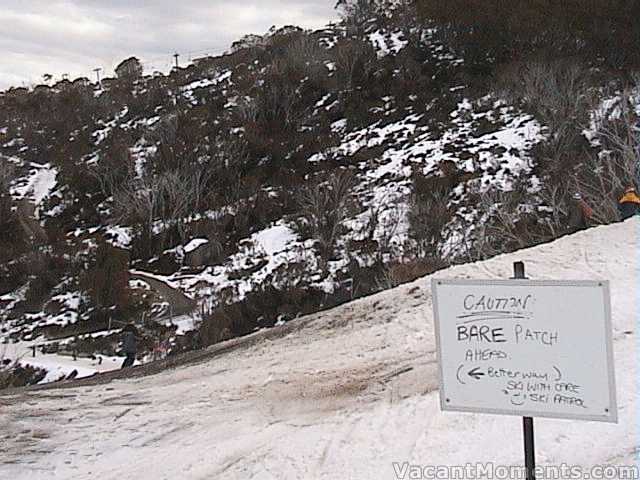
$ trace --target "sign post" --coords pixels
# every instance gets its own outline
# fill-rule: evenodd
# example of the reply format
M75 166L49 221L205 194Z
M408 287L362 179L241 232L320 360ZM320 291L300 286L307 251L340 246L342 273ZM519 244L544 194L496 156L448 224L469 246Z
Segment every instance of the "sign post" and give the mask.
M523 419L523 435L524 441L525 463L526 472L527 476L527 480L535 480L535 441L533 417L525 416ZM524 280L526 279L524 262L516 262L514 265L514 279Z
M432 279L432 286L436 338L440 375L440 400L442 410L519 416L523 418L525 458L528 480L535 480L534 430L533 417L543 417L610 422L617 422L609 286L608 281L538 281L526 279L523 262L514 263L514 278L507 280L456 280Z

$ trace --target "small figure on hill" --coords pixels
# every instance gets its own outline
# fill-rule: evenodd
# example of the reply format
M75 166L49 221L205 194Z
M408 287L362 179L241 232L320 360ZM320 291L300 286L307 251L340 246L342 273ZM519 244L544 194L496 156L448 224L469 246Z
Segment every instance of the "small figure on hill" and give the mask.
M579 230L587 228L591 224L594 213L592 208L587 204L580 193L575 193L572 198L571 210L569 218L569 225L572 230Z
M638 214L640 211L640 198L637 193L635 187L631 186L625 189L624 195L620 198L618 204L618 208L621 220L625 220L633 216Z
M191 338L191 346L192 350L198 350L202 348L202 345L200 333L197 329L193 334Z
M123 350L126 356L121 368L127 368L132 366L135 361L137 352L137 341L136 334L137 332L135 326L129 323L123 330L124 334L123 343Z

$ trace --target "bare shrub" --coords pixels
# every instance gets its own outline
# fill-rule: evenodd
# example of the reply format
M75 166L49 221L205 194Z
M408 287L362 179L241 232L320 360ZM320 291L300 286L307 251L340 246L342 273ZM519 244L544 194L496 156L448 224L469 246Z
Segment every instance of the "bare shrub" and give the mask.
M416 256L420 258L434 257L441 258L443 254L443 237L445 228L452 218L452 214L449 204L449 197L453 185L447 177L434 176L426 177L420 172L415 172L412 179L414 186L409 202L408 218L409 224L409 236L414 244Z
M366 222L362 231L362 239L351 243L355 246L361 246L363 251L373 256L376 262L383 262L386 254L392 254L393 241L397 234L405 213L400 207L396 206L389 207L386 201L382 200L378 204L374 204L369 207L366 214Z
M638 164L640 160L640 133L639 116L636 107L640 102L640 75L636 80L636 90L628 90L623 93L616 104L611 107L611 111L595 118L597 136L606 152L610 152L619 158L625 172L629 177L626 182L633 181L639 186L640 182Z
M635 109L637 101L633 91L628 90L607 110L602 112L594 118L596 137L602 148L601 154L587 153L585 159L574 177L575 189L582 194L586 202L593 207L594 213L593 222L601 224L610 223L619 219L617 200L628 186L640 187L640 128L638 124L638 115Z
M285 54L284 60L281 64L274 63L274 68L276 68L290 80L299 81L305 77L317 80L326 69L322 60L326 57L326 52L318 43L315 39L307 35L302 35L291 43L288 47Z
M155 220L158 217L161 203L161 196L159 188L159 179L156 177L141 178L129 177L123 184L115 186L115 190L112 194L113 198L114 216L117 222L123 222L130 221L133 223L139 223L142 227L143 233L147 239L150 239L152 234Z
M349 209L350 193L355 183L355 179L351 172L342 172L331 175L326 182L318 182L312 185L303 187L297 196L301 215L304 226L310 229L311 236L319 242L321 255L326 259L330 258L333 254L343 221L347 218Z
M484 236L489 240L488 244L496 247L495 251L488 251L488 255L494 255L503 251L517 250L535 243L538 239L535 230L529 228L525 219L527 211L522 207L526 200L519 191L507 191L491 190L481 194L481 203L485 211L491 211L491 216L484 221L485 231Z
M315 288L296 288L282 289L265 283L246 295L244 299L238 302L218 305L203 313L203 320L200 330L200 336L204 346L213 344L253 332L257 328L272 327L279 321L284 321L292 319L299 315L308 314L317 310L325 296L324 292Z
M587 90L588 80L588 73L581 65L565 60L535 60L522 63L515 63L505 68L498 76L498 83L506 97L515 102L522 102L530 111L534 112L539 119L549 130L548 146L554 161L576 144L582 135L581 126L587 120L591 99Z
M553 238L552 233L559 236L567 232L568 226L566 221L568 210L565 191L559 188L549 197L555 202L553 206L555 213L550 217L544 212L550 208L540 210L537 206L541 200L528 192L525 181L518 179L513 189L508 191L492 189L488 190L477 189L473 194L476 214L468 218L466 229L469 233L465 246L468 260L474 261L535 245Z
M206 143L200 135L201 121L200 116L185 110L169 116L158 123L149 134L149 140L158 147L153 157L154 172L159 173L179 169L189 169L198 164L207 153L206 148Z
M566 232L567 228L567 219L570 214L570 206L568 200L571 193L568 182L555 183L551 182L546 182L538 194L543 207L546 207L546 215L540 217L544 222L549 234L550 238L557 238Z
M180 240L185 240L187 234L183 224L188 214L197 210L201 207L210 177L209 170L196 170L192 171L183 169L168 171L158 175L148 175L144 177L131 177L116 189L113 195L114 213L117 220L124 222L129 220L142 225L144 237L149 238L157 231L162 231L166 229L174 229L177 233ZM158 220L161 224L156 227Z
M202 171L195 171L191 172L182 170L174 170L163 174L159 179L158 186L161 194L160 217L164 223L177 228L181 236L181 240L184 240L184 219L190 212L197 211L199 202L202 197L203 181L207 178Z
M214 202L214 207L220 206L221 202L231 203L238 198L234 196L241 187L242 178L253 166L248 143L244 138L224 137L214 139L210 147L210 158L206 168L209 176L209 200Z
M203 315L203 321L199 331L200 336L203 346L213 345L230 339L235 336L232 330L234 317L240 317L239 308L236 304L235 306L229 306L219 307L214 310L207 312Z
M377 60L374 48L371 43L356 39L348 38L340 41L334 50L336 69L340 79L345 85L348 91L352 90L363 83L365 79L369 77L372 72Z
M377 283L380 290L385 290L393 288L403 284L408 283L446 267L447 263L440 258L434 257L435 258L419 259L413 260L406 262L399 262L386 265L384 270L377 278Z
M444 228L450 219L450 214L447 197L439 192L422 199L415 195L412 196L410 202L409 218L410 226L410 236L415 240L418 247L418 256L422 257L431 255L438 254L443 237Z
M582 195L583 199L593 210L591 221L595 224L607 224L619 220L618 199L622 194L626 186L635 184L634 179L635 169L629 169L629 165L625 163L623 158L615 155L604 155L600 157L594 154L588 154L579 171L574 175L573 180L575 185L574 190Z
M133 169L134 163L129 148L125 142L115 141L107 146L98 163L92 168L86 170L91 177L96 181L103 194L107 197L111 196L122 184L126 179L134 174Z
M287 82L275 81L271 81L265 85L265 88L261 89L261 93L258 97L258 104L261 120L269 126L269 132L273 129L278 122L282 122L280 126L284 126L291 129L296 128L298 117L297 106L299 99L297 88Z

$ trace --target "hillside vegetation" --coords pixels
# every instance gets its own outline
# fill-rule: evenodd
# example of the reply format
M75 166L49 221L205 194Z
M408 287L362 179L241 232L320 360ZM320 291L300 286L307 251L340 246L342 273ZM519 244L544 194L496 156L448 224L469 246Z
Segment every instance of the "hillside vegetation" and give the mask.
M339 1L344 19L315 32L288 27L242 38L225 55L197 59L187 67L146 75L135 56L120 63L113 77L97 85L84 78L0 92L0 336L13 341L37 338L88 353L115 354L117 329L130 320L141 326L146 349L161 335L171 335L175 351L218 342L409 281L452 264L477 260L550 240L571 232L572 195L579 191L594 210L593 224L617 221L616 200L627 185L637 183L639 28L636 1L425 1Z

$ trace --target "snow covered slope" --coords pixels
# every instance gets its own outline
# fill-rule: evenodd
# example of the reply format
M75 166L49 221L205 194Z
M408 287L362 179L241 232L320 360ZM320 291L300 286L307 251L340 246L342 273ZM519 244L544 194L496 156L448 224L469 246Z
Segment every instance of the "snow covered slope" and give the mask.
M429 277L414 282L318 315L307 327L283 338L234 352L205 363L144 378L84 388L30 392L0 396L2 444L0 451L0 478L23 479L231 479L372 479L395 478L393 462L427 465L464 465L468 462L495 462L508 465L522 464L521 421L516 417L445 413L439 410L435 350ZM625 223L592 229L545 245L474 264L458 266L436 274L444 278L509 278L514 261L525 260L529 277L536 279L610 279L611 287L620 423L610 424L541 419L536 421L537 458L540 465L568 463L586 467L603 464L632 465L637 454L636 364L637 232L640 222L632 220Z

